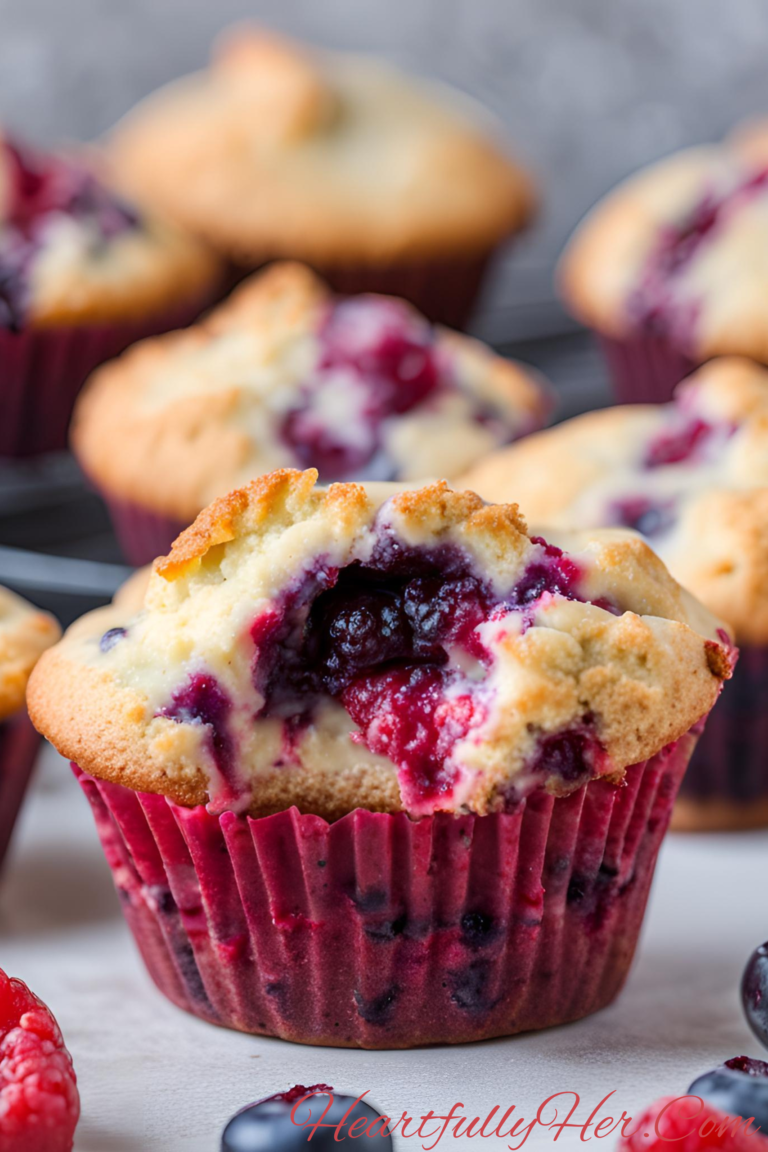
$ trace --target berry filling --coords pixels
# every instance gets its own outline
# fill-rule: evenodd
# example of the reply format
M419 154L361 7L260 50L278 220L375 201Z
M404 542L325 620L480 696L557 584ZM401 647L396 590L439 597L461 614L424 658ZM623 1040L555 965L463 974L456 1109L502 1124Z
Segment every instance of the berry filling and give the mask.
M610 522L615 525L631 528L647 537L657 536L671 528L675 520L675 506L673 501L656 501L643 497L631 497L612 503L610 510Z
M452 756L456 745L487 720L488 704L484 683L491 660L478 626L519 612L521 630L532 623L532 608L547 595L578 599L579 567L558 549L535 539L536 555L514 586L501 599L473 572L467 560L458 553L403 549L386 536L377 546L369 564L354 563L341 571L327 570L315 578L315 588L323 588L310 603L288 606L282 616L273 610L258 618L251 633L258 649L253 678L265 701L261 715L278 715L309 724L315 701L329 696L339 700L361 731L354 738L397 764L403 798L412 812L430 812L449 799L460 780L461 769ZM569 783L583 774L587 741L581 734L544 738L533 772L557 772Z
M238 793L233 743L229 730L229 720L232 708L231 700L213 676L198 673L191 676L187 683L173 695L171 704L158 713L179 722L204 726L206 730L206 739L222 785L217 793L223 802L236 801Z
M340 702L359 729L351 738L397 765L402 797L410 812L423 815L461 800L462 769L455 747L483 725L489 714L488 672L494 658L484 642L482 625L516 616L516 629L524 631L533 624L534 609L549 597L579 599L580 567L559 549L535 537L532 556L519 579L501 597L474 572L469 558L453 548L422 550L405 547L383 532L367 563L356 561L341 570L321 564L285 596L281 605L271 607L257 617L250 630L256 653L251 674L262 703L256 718L280 717L288 746L314 719L318 706L329 697ZM200 672L193 675L159 714L174 720L207 726L210 750L219 773L231 789L235 784L235 743L230 733L232 702L213 676ZM590 777L601 750L593 730L593 718L586 715L578 729L542 735L535 755L526 766L526 779L554 774L571 787Z
M716 429L712 424L699 418L693 418L680 427L661 433L650 442L643 465L648 469L688 462L701 457L702 453Z
M401 301L363 295L338 301L330 307L319 335L320 351L310 378L301 390L299 402L284 417L280 435L301 465L317 467L322 481L337 480L363 472L368 479L394 479L395 469L384 453L384 433L387 420L406 413L457 387L446 359L438 353L433 328ZM474 415L477 421L500 426L499 415L478 407ZM499 426L499 441L512 439L513 429Z
M70 1152L80 1110L79 1097L71 1058L64 1045L58 1025L49 1010L21 981L10 978L0 970L0 1147L3 1152Z
M5 170L10 191L4 218L0 224L0 326L16 329L23 323L27 306L29 267L43 241L45 228L52 217L64 214L93 230L96 246L138 226L139 220L135 213L104 188L90 172L62 158L40 154L11 142L6 138L0 141L0 162Z
M688 309L677 306L674 297L674 284L677 277L685 273L707 242L717 233L733 210L753 197L764 193L768 182L768 169L763 169L749 176L727 192L719 196L712 192L707 192L684 220L661 230L657 243L646 266L642 283L629 302L630 314L649 332L669 333L672 328L681 329L680 335L690 336L697 310L695 306Z
M101 636L99 644L100 652L105 653L109 651L127 635L127 628L117 626L108 630Z
M610 500L605 507L605 523L631 528L648 538L658 538L673 528L677 518L680 499L700 484L700 473L696 469L716 466L720 455L739 426L723 421L713 422L695 414L696 392L686 392L674 403L660 410L667 417L666 426L643 444L634 470L645 472L645 477L638 476L639 484L659 491L658 495L633 495ZM671 471L658 478L653 474L660 469L674 469L679 466L681 471Z

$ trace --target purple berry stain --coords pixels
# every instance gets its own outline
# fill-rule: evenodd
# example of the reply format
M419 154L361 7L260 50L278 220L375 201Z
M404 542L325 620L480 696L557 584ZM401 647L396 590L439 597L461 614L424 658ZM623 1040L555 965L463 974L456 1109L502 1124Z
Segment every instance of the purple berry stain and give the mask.
M609 515L612 523L632 529L649 538L660 535L674 525L676 513L674 501L655 501L645 497L629 497L622 500L616 501L610 506Z
M698 303L677 299L676 284L687 271L701 251L726 225L727 219L736 208L765 193L768 182L768 169L763 168L749 174L729 190L721 194L709 189L679 223L661 229L655 246L645 268L641 284L628 301L629 314L647 331L664 335L675 334L676 340L684 345L691 341L698 312Z
M644 463L646 468L650 469L688 462L699 454L714 430L712 424L697 417L687 422L680 428L670 431L666 431L654 439L649 446Z
M388 418L407 413L439 392L454 387L449 366L439 360L433 328L401 301L375 296L364 295L339 300L330 307L319 335L320 350L315 368L302 389L299 403L286 414L281 436L301 464L318 468L322 481L349 477L363 470L382 452L382 426ZM347 395L355 397L357 436L340 435L343 425L323 412L323 401L342 380ZM393 475L393 466L385 465L386 476Z
M159 714L180 723L197 724L205 726L213 759L224 786L216 789L215 805L240 799L240 791L237 787L235 760L233 743L228 727L232 705L229 697L213 676L205 673L198 673L191 676L186 684L174 694L170 705L161 710Z

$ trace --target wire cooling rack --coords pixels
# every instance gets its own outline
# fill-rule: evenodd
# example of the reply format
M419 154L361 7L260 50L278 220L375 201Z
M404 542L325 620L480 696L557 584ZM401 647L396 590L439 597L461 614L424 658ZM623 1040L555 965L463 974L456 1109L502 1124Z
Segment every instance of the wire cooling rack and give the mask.
M0 463L0 583L12 588L40 606L54 612L65 625L89 609L106 603L131 571L124 563L102 502L88 487L73 458L66 452L30 461ZM493 343L499 352L529 363L544 373L554 386L557 400L556 421L610 403L609 390L599 354L587 334L577 331L558 332L525 340L499 341L498 332L538 332L553 321L533 304L514 308L506 314L485 310L475 327L477 334Z

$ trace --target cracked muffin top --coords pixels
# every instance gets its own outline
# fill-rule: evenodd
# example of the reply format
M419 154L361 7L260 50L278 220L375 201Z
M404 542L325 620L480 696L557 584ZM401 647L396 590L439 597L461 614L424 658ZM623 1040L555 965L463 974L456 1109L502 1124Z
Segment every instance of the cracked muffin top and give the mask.
M39 610L6 588L0 586L0 723L23 706L28 679L33 667L44 650L56 642L61 634L60 628L52 616Z
M734 629L738 644L768 644L768 370L743 358L726 357L704 365L679 386L671 404L622 406L583 415L482 460L460 479L488 499L502 500L515 493L534 523L568 527L626 526L641 532L680 582Z
M483 253L523 225L530 214L533 200L529 179L496 143L490 118L465 97L441 86L412 79L374 59L307 48L256 28L230 30L218 47L208 70L177 80L146 99L115 128L108 148L115 173L123 185L156 205L238 263L252 264L266 259L288 257L329 265L380 263L453 254Z
M456 475L487 452L544 424L550 396L535 372L495 355L478 341L430 324L405 301L379 296L336 297L304 266L285 262L249 278L224 304L190 329L145 341L96 372L75 409L72 444L85 471L110 494L187 523L214 498L274 468L317 466L321 480L409 480Z
M202 296L215 285L220 271L211 253L189 235L124 201L100 181L83 158L38 152L0 133L0 328L20 329L27 325L76 324L129 320Z
M565 302L576 316L605 335L621 339L642 333L666 336L695 363L720 355L739 354L768 362L768 131L764 125L737 131L719 145L697 147L674 154L629 178L597 205L578 228L562 257L558 277Z
M414 490L340 483L321 490L314 473L285 470L261 478L213 503L155 565L141 610L128 601L82 618L38 665L28 690L31 718L60 751L94 775L189 804L261 815L294 806L332 820L358 807L422 816L438 811L490 812L509 808L535 787L563 795L600 776L619 782L627 766L651 757L697 724L708 713L731 670L732 648L722 625L674 582L660 561L637 535L623 531L559 534L547 541L529 534L516 505L488 505L471 492L454 492L443 482Z

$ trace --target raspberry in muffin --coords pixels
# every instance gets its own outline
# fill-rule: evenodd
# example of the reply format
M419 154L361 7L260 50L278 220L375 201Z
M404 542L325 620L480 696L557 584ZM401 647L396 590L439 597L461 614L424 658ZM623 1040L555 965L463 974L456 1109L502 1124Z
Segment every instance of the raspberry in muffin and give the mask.
M667 401L675 385L697 365L714 356L737 354L768 362L768 133L757 129L734 133L721 144L684 150L631 177L599 203L575 233L561 261L558 278L566 304L575 315L600 335L619 399L626 402Z
M29 694L34 721L63 754L77 762L132 927L154 979L173 1001L212 1022L312 1043L386 1048L479 1039L578 1019L611 1001L624 981L639 930L655 858L696 733L731 669L730 645L720 623L678 587L643 541L623 532L530 537L516 506L491 505L439 483L415 491L345 484L318 489L315 472L280 471L211 504L154 569L141 611L119 606L84 618L36 670Z
M768 737L763 720L768 687L768 371L751 361L726 357L703 366L680 387L672 404L624 407L584 415L489 458L462 478L488 499L504 499L505 494L519 493L534 523L558 525L621 525L641 531L678 580L732 627L741 655L736 672L701 740L681 790L674 826L698 828L733 828L768 824Z
M479 342L431 325L404 301L380 296L337 297L305 266L287 262L255 275L197 326L140 344L96 373L77 405L71 439L80 463L107 500L128 558L140 565L169 549L174 538L214 498L276 467L317 467L322 482L348 479L409 481L429 476L450 478L492 449L542 425L549 410L549 393L535 372L497 356Z
M55 620L5 588L0 587L0 866L6 854L16 819L27 787L40 741L28 718L25 705L25 694L29 675L41 653L59 639L60 630Z
M219 277L217 261L197 241L129 204L104 185L84 158L37 152L7 136L0 136L0 454L24 455L64 447L68 420L77 391L92 368L140 337L188 322L209 302Z
M142 102L113 131L109 149L115 172L126 187L198 235L245 272L270 259L289 258L309 263L342 293L377 292L406 297L431 319L461 328L469 314L491 255L527 222L534 204L530 181L497 140L490 116L458 92L408 77L375 59L311 49L256 28L242 27L225 34L206 70L176 81Z

